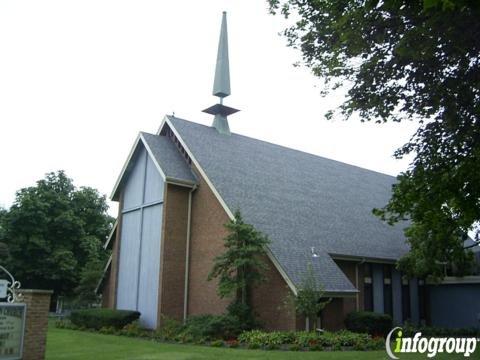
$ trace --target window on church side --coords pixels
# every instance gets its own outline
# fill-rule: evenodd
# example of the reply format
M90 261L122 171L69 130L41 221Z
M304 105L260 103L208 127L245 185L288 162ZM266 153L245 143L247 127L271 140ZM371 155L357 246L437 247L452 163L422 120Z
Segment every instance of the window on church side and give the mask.
M363 288L364 296L364 310L367 311L373 311L374 304L373 303L373 296L372 275L372 269L371 264L366 263L364 266L364 290Z
M393 312L392 285L392 269L391 265L384 265L383 270L383 279L384 283L383 287L384 287L383 291L384 299L384 313L393 316Z

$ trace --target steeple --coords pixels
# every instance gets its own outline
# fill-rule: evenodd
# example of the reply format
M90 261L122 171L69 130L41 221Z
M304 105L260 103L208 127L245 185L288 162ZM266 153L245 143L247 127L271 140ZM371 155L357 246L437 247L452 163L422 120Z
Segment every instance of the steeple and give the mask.
M218 47L216 65L214 82L212 95L220 97L220 101L231 94L230 87L229 61L228 48L228 38L227 27L226 12L223 12L222 18L221 29Z
M239 111L239 110L223 105L223 99L231 94L230 85L229 63L228 48L228 39L226 13L224 10L222 17L221 29L218 47L214 82L212 95L219 97L219 103L208 108L202 111L214 115L214 120L212 126L221 134L231 135L230 133L227 116Z

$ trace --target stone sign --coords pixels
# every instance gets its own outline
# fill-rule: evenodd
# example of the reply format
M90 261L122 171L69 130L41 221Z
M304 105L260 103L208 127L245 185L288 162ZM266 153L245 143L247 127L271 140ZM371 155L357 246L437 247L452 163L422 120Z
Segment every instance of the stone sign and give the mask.
M21 359L23 351L23 341L25 325L26 304L0 303L0 360L8 360Z

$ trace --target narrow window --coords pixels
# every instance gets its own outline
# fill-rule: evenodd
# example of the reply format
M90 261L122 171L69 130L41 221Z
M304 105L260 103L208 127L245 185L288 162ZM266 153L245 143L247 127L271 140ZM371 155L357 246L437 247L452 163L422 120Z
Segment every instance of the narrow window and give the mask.
M406 277L402 278L402 317L404 322L408 320L410 320L411 316L410 303L410 292L409 281L405 278Z
M420 320L422 324L426 324L426 318L427 314L426 307L426 287L424 281L425 280L419 280L418 282L419 288L418 286L419 296L419 310Z
M393 312L392 289L392 267L389 265L384 265L383 269L384 285L384 289L383 293L384 297L384 313L393 316Z
M373 311L374 306L373 301L373 296L372 275L372 271L371 264L366 263L364 266L364 310L367 311Z

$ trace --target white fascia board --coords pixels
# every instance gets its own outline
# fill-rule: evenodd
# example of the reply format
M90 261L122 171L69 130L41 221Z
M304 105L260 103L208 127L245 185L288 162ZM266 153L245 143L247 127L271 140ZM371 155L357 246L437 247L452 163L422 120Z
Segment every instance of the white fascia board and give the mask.
M130 162L133 156L140 141L141 141L149 156L152 161L160 174L164 182L188 187L192 187L196 184L176 179L167 177L154 156L152 151L147 142L141 133L139 133L133 145L125 163L119 176L116 182L113 190L110 196L111 200L115 201L114 199L118 191L123 178Z
M391 259L385 259L370 257L355 256L343 255L328 253L330 257L334 260L348 261L357 262L365 262L372 263L385 264L389 265L391 264L395 264L397 260Z
M117 218L114 224L110 233L107 238L106 242L104 244L103 248L106 250L112 238L113 234L114 234L118 224L118 218Z
M123 166L119 176L118 177L111 194L110 199L115 202L114 198L116 194L122 179L126 171L136 149L139 141L140 141L140 136L141 134L139 133L131 149L126 161Z
M110 255L110 256L104 269L102 273L102 275L95 289L95 293L97 294L100 287L110 266L111 264L113 255Z
M168 116L165 116L162 122L162 124L157 133L160 134L164 125L168 124L169 127L175 135L189 156L195 166L225 211L230 219L233 220L234 216L233 212L229 209L227 205L212 183L203 169L198 162L193 154L187 146L176 129L175 129ZM267 255L286 282L289 287L296 296L297 290L294 284L276 259L273 255L268 247L265 248Z
M146 150L151 160L152 160L156 167L162 177L163 181L165 182L167 178L164 172L156 160L154 156L152 151L148 145L147 141L145 139L141 133L139 135Z
M168 118L168 115L165 115L162 120L158 130L157 131L156 135L160 135L161 132L164 126L164 125Z
M167 116L164 119L164 123L168 124L170 128L177 138L189 156L193 163L212 191L226 212L230 219L234 218L232 211L228 207L216 189L213 184L209 179L205 172L200 165L177 131ZM160 133L162 129L159 129L158 133Z

